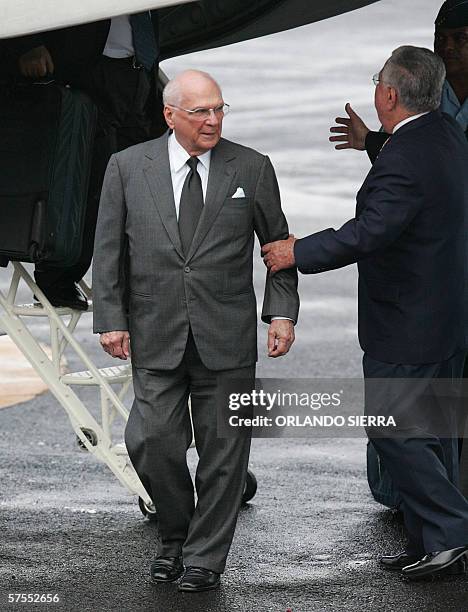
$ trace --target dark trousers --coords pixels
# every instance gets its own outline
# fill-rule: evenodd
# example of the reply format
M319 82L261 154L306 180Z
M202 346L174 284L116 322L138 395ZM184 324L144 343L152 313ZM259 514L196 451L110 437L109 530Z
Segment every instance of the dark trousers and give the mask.
M132 462L143 484L154 502L158 514L161 543L159 554L163 556L177 556L182 554L186 566L202 567L219 573L223 572L233 536L244 489L250 449L250 435L224 439L217 437L217 388L225 379L233 378L251 381L254 388L255 366L240 369L217 372L208 369L203 365L190 333L182 363L174 370L150 370L134 368L133 377L135 397L125 434L125 442ZM195 480L195 486L198 499L195 506L193 484L187 465L186 454L193 438L188 407L189 393L191 398L191 409L196 447L199 457Z
M366 380L366 414L387 416L392 415L396 419L397 430L393 430L390 437L383 437L383 431L368 427L368 435L403 499L402 509L409 540L407 552L420 557L429 552L445 550L468 544L468 502L458 489L458 430L460 403L457 394L462 373L464 354L458 354L444 362L419 365L390 364L378 361L365 354L363 361L364 376ZM444 383L450 383L453 394L447 397L441 397L437 387L432 386L434 379L444 379Z
M113 59L102 56L99 61L93 68L74 78L70 85L86 92L94 101L98 110L98 120L93 152L82 248L80 259L71 267L53 267L45 263L36 265L35 275L36 281L40 287L46 290L55 286L66 288L82 279L91 264L101 188L107 164L111 155L132 145L143 142L152 137L152 116L155 106L149 98L150 92L154 93L153 77L143 69L133 69L131 59Z

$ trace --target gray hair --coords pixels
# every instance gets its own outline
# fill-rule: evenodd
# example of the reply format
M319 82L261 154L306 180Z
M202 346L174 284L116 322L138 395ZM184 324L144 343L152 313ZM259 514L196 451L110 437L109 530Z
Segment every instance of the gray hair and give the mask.
M163 91L163 104L166 105L175 104L179 105L181 103L182 95L180 84L176 79L171 79L166 85Z
M180 105L183 97L183 83L188 79L205 79L211 81L221 92L221 88L215 79L209 73L199 70L189 69L182 72L177 75L167 83L163 91L163 105Z
M383 67L381 74L381 80L387 85L395 88L399 95L401 105L410 112L421 113L436 110L440 105L443 85L446 75L446 71L442 59L427 48L408 46L401 46L394 51Z

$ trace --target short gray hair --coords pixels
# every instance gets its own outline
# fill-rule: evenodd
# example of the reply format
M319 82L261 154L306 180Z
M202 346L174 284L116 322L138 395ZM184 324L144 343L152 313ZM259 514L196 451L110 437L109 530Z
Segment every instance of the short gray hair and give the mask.
M163 91L163 104L166 105L177 104L177 105L181 104L182 94L180 84L176 79L168 81Z
M410 112L421 113L436 110L440 105L443 85L446 75L446 71L442 59L427 48L408 46L401 46L394 51L383 67L381 74L381 80L387 85L395 88L399 95L401 105Z

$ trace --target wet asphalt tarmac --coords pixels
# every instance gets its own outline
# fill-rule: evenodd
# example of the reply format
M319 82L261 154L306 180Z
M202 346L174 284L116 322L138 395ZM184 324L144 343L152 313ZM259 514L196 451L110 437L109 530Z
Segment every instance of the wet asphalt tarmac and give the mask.
M364 440L255 440L250 463L260 486L253 501L242 509L221 590L206 594L178 594L174 585L154 586L148 579L148 565L157 548L157 526L142 517L135 498L128 496L106 467L78 449L64 412L48 393L24 405L0 411L1 492L0 515L1 550L0 555L0 609L84 611L231 612L284 612L289 608L295 612L330 611L467 611L467 577L452 577L434 582L406 583L397 575L380 570L376 560L380 553L399 550L404 542L401 526L394 517L371 500L366 486L364 467ZM6 603L8 593L57 593L61 603L36 605ZM190 450L190 462L195 463L195 450Z
M178 594L174 585L156 586L149 582L148 566L157 549L157 526L142 517L135 498L128 496L106 466L78 449L66 414L49 392L24 404L0 410L0 610L114 611L197 612L327 612L342 611L389 612L464 612L468 610L468 577L450 577L431 582L407 583L378 567L378 555L400 550L405 542L402 527L391 513L372 501L365 481L365 439L255 439L250 462L258 481L258 494L242 511L221 589L213 593L192 595ZM169 74L189 65L213 71L225 87L225 98L234 106L225 130L226 135L270 154L278 173L291 230L300 235L345 221L353 212L354 195L369 165L366 159L358 153L335 153L327 143L329 123L348 99L373 122L371 76L396 45L409 42L431 46L431 21L439 2L424 0L388 0L353 14L275 37L166 62L164 68ZM302 311L293 352L280 362L265 358L266 327L259 326L259 376L284 378L359 377L361 356L356 335L356 271L351 268L301 280ZM77 336L99 365L110 365L91 333L90 315L84 315ZM8 593L57 593L59 604L8 604ZM259 261L254 272L258 296L262 295L264 269ZM47 329L36 319L35 332L42 341L47 341ZM90 391L81 393L88 406L98 406ZM69 370L82 369L71 354L68 358ZM9 274L0 269L0 288L5 288ZM190 450L190 465L196 465L195 450ZM27 290L22 299L30 301Z

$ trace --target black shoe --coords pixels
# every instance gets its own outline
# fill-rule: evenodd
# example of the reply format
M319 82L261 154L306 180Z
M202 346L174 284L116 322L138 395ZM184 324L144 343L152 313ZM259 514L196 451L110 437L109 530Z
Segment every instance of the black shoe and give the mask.
M206 591L218 588L220 584L220 575L217 573L207 569L198 567L188 566L178 586L178 591L189 592L197 592Z
M86 297L76 283L71 284L66 287L40 287L52 306L57 307L66 307L81 311L86 311L88 308L88 302Z
M403 552L393 555L386 555L381 557L379 561L383 568L388 570L397 571L401 571L405 567L409 565L413 564L420 560L421 557L414 556L410 555L405 552Z
M151 564L150 571L151 581L156 583L165 582L172 582L178 579L184 572L182 557L156 557Z
M416 579L435 574L450 567L465 556L468 551L468 546L464 546L444 551L430 553L425 556L419 561L402 569L402 575L409 579Z

